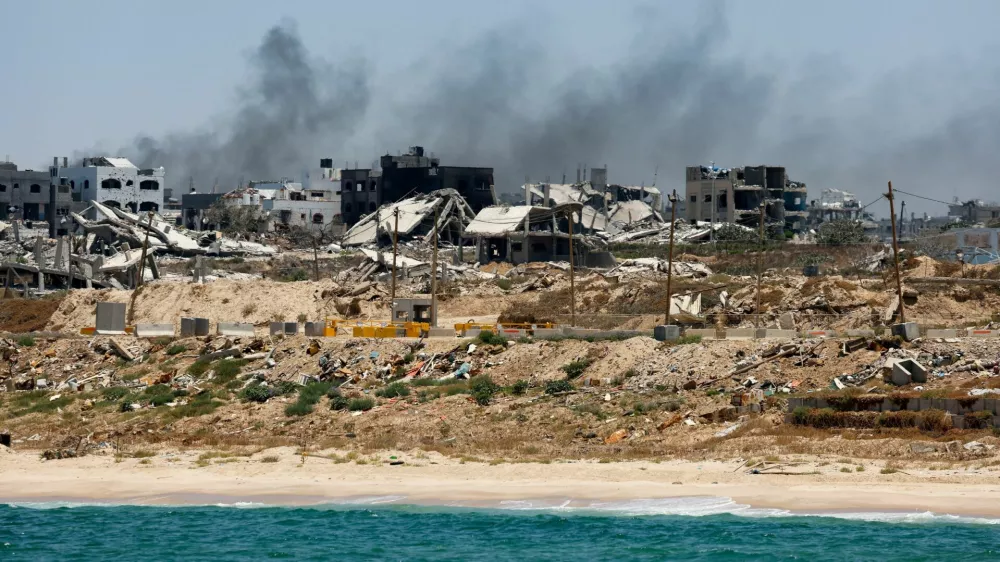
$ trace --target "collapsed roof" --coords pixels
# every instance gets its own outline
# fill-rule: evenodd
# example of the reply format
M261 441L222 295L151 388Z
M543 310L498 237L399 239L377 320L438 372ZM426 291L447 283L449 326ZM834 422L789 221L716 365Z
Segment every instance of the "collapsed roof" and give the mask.
M434 235L434 215L437 208L438 218L437 222L440 240L458 243L463 229L473 220L475 212L465 199L454 189L442 189L408 198L382 206L374 212L364 217L351 228L345 235L342 242L344 246L357 246L367 244L375 244L381 240L391 240L395 231L401 240L419 238L426 242L431 242Z

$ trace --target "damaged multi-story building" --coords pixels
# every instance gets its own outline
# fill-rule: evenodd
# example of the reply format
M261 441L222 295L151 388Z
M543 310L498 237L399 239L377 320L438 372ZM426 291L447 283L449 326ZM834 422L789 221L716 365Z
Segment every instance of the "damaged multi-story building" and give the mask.
M494 190L493 167L441 166L439 158L426 154L423 147L413 146L406 155L393 156L388 154L381 157L379 163L380 169L366 168L340 169L341 195L341 215L345 225L352 225L381 206L418 193L428 193L442 189L455 189L477 213L482 208L497 204Z
M68 228L66 223L72 203L69 187L59 182L54 166L47 171L19 170L17 164L10 162L0 162L0 220L21 219L27 221L45 221L49 223L50 236L65 234Z
M60 183L69 185L73 201L84 202L97 202L109 207L127 210L133 213L147 211L160 211L164 203L164 186L165 172L164 167L140 169L125 157L88 157L82 159L77 166L68 166L67 159L63 158L63 167L52 167L52 176L60 179Z
M784 166L748 166L732 168L720 168L713 165L709 166L691 166L686 168L685 217L688 221L725 222L755 227L759 224L762 207L767 225L779 225L786 231L797 233L805 229L808 215L805 183L790 180Z

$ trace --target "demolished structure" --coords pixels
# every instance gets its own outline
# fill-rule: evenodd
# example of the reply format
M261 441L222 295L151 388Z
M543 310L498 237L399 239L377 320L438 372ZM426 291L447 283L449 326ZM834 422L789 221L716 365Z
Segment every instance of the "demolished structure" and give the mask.
M686 186L684 204L684 215L690 222L703 221L713 223L726 222L757 228L763 210L766 225L797 233L805 229L808 215L805 183L790 180L783 166L750 166L731 168L713 166L691 166L686 168Z
M581 203L571 202L549 207L524 206L508 207L490 207L483 209L465 229L465 235L476 238L477 259L480 264L499 261L517 264L535 261L570 261L570 217L573 216L573 250L574 264L591 267L607 267L615 264L612 256L601 247L598 240L592 237L580 236L581 215L585 206Z
M434 218L436 212L439 242L460 245L464 230L470 223L475 215L474 210L458 191L451 189L443 189L407 198L378 208L372 213L364 217L348 230L342 241L343 246L357 246L369 244L390 245L395 232L399 240L409 240L418 239L428 243L432 242L435 228Z

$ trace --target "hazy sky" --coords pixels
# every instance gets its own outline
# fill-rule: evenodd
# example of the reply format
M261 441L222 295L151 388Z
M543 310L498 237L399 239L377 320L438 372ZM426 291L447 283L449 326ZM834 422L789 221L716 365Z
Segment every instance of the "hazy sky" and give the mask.
M816 2L766 0L717 2L470 1L374 2L225 0L156 2L114 1L0 0L4 21L4 86L0 91L0 152L23 167L38 167L58 156L104 151L162 160L172 181L229 182L242 173L296 176L324 156L370 164L375 155L422 143L447 163L497 166L497 186L508 190L528 177L574 175L577 164L608 165L611 182L652 182L656 168L660 187L682 188L684 164L780 164L809 185L811 198L828 186L854 191L864 200L876 198L890 178L898 188L949 201L953 196L997 199L994 160L1000 148L1000 62L995 61L1000 2L903 0ZM941 214L944 207L914 199L906 208Z

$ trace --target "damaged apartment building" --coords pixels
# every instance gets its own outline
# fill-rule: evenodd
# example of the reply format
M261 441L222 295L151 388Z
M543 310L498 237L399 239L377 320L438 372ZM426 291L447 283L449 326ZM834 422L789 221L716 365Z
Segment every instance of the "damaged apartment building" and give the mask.
M406 155L383 155L379 161L380 169L347 168L340 170L341 190L341 214L346 225L354 225L363 217L375 212L380 206L395 202L419 193L428 193L444 189L455 190L466 200L475 212L497 203L494 190L493 167L441 166L439 158L426 155L423 147L413 146Z
M70 166L64 157L62 167L53 166L51 173L54 179L58 178L58 184L69 186L73 201L80 202L96 202L109 207L127 210L133 213L148 211L160 212L164 202L164 184L165 172L163 167L144 169L139 168L126 158L118 157L89 157L82 159L78 165Z
M18 219L26 221L44 221L49 223L49 236L53 237L67 233L67 218L71 209L72 197L68 186L60 182L57 173L58 159L48 171L19 170L16 164L11 162L0 162L0 219L5 220Z
M783 230L798 233L805 229L808 215L805 183L789 180L785 167L777 166L749 166L733 168L720 168L713 165L709 166L691 166L686 168L686 188L684 204L684 217L690 221L702 221L716 223L733 223L756 228L759 223L762 208L767 225L780 226Z

